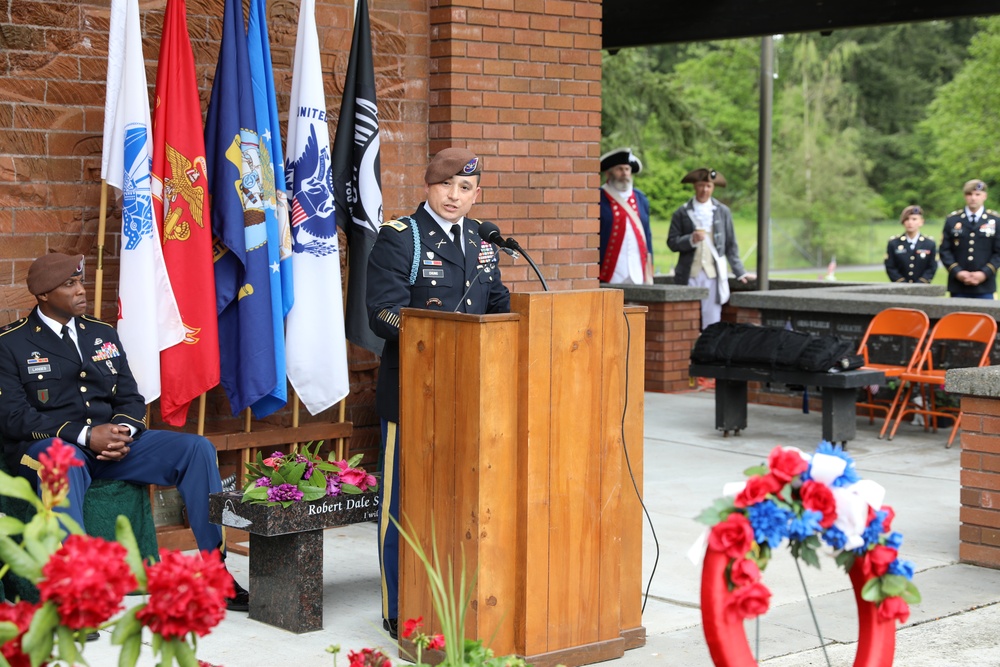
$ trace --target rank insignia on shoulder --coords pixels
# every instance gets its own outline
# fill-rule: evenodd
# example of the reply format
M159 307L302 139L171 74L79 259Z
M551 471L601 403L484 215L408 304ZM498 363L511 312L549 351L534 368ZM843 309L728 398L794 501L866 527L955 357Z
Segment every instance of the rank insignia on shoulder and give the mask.
M389 227L393 229L398 232L404 231L408 229L408 225L402 221L396 220L390 220L382 223L381 227Z

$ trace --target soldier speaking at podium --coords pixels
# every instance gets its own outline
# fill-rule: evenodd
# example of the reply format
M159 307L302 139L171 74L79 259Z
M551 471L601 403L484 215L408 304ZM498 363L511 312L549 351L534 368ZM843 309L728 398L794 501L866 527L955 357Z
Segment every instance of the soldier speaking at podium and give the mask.
M56 437L75 447L75 456L84 466L69 468L70 506L66 512L83 527L83 499L92 479L109 479L164 486L176 486L185 504L190 525L200 551L211 551L222 547L221 527L209 522L209 494L222 491L215 448L206 438L193 434L146 429L146 403L138 388L116 330L108 324L85 315L87 300L83 280L83 256L52 253L35 260L27 273L27 287L38 303L29 315L0 329L0 432L8 469L30 480L39 492L36 470L38 457ZM229 610L248 611L250 595L234 581L236 595L226 600Z
M479 235L480 221L465 217L479 196L482 160L466 148L447 148L433 157L425 172L426 201L419 206L413 215L383 223L369 257L366 302L370 325L374 333L385 339L376 388L376 406L382 429L383 480L380 486L379 550L382 573L382 604L383 626L395 640L398 630L398 531L388 517L389 513L399 521L399 364L400 309L407 307L476 314L510 312L510 295L501 280L495 247Z

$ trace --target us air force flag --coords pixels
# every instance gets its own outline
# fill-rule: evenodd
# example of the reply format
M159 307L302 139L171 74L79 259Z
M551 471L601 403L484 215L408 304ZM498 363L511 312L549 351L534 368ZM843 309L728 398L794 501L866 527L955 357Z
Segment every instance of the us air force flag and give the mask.
M343 314L340 262L332 187L326 104L315 20L315 0L303 0L300 6L287 135L286 176L291 197L291 219L293 259L294 304L286 320L287 370L289 381L310 413L315 414L333 405L349 393L349 384Z
M381 356L383 342L369 327L365 299L368 258L382 222L383 210L380 176L380 143L370 25L367 0L359 0L351 49L333 151L333 183L339 226L344 229L348 240L349 266L346 324L348 340Z
M148 404L160 396L160 351L182 342L185 331L171 287L153 220L150 169L152 135L137 0L112 0L109 40L108 75L102 167L102 178L122 192L122 237L117 328L140 392Z

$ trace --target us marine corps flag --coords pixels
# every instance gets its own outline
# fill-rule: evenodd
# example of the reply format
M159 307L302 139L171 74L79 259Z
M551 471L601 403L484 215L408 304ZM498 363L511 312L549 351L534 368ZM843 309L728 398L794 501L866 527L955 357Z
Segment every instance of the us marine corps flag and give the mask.
M315 0L301 0L287 134L286 176L292 197L291 214L294 290L294 304L287 318L287 370L289 381L310 413L315 414L333 405L349 393L349 383L341 290L340 258L333 196L330 177L329 138L319 45L315 21Z
M337 211L337 224L344 229L348 240L349 264L346 321L345 325L348 340L381 356L383 341L372 332L369 326L365 302L367 262L382 220L382 201L380 167L380 143L371 37L367 0L358 0L355 26L333 151L333 185Z
M161 388L160 407L163 420L172 426L184 426L191 400L220 383L219 350L215 286L212 257L212 242L201 110L192 51L187 27L185 0L167 0L157 73L153 133L152 187L154 219L158 228L164 258L186 333L182 343L161 352Z
M148 403L160 397L160 352L184 339L184 329L167 273L153 218L150 177L151 143L150 113L139 23L138 0L112 0L102 170L102 178L122 193L122 229L117 328L140 392Z

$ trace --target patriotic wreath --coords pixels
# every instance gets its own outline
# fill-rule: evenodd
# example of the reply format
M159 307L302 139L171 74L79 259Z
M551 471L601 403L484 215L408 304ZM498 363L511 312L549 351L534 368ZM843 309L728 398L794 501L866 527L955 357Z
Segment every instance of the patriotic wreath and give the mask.
M854 667L889 667L893 661L896 621L907 622L910 604L920 603L920 594L913 582L914 564L897 556L904 536L892 530L893 508L883 504L885 490L877 483L859 478L853 459L839 447L823 441L811 457L795 447L774 447L766 464L748 469L747 480L726 486L724 494L700 515L698 520L711 526L702 574L701 607L704 633L716 667L746 667L756 665L742 623L768 611L771 593L760 579L773 551L787 539L792 556L819 568L818 552L824 545L834 552L836 563L849 574L855 593L859 619L859 641Z

